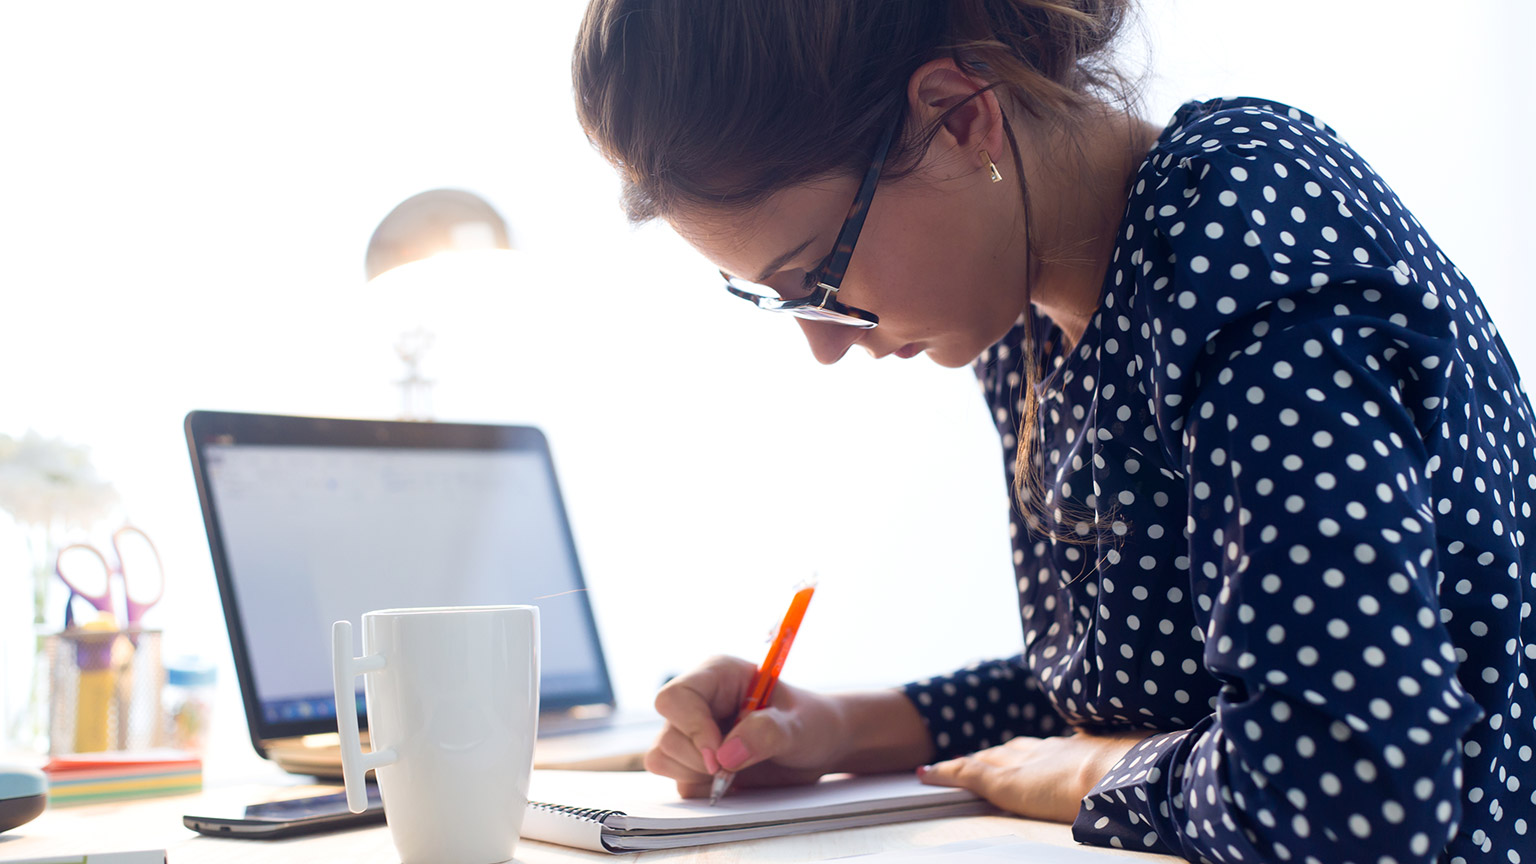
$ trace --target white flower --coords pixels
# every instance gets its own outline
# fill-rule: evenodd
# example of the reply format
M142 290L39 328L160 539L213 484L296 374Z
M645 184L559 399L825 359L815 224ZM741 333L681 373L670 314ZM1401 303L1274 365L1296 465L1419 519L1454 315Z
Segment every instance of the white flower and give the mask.
M71 527L86 527L108 515L118 502L118 496L111 484L101 479L90 461L88 448L56 438L45 438L30 430L21 439L0 434L0 508L8 512L20 523L47 527L59 522Z

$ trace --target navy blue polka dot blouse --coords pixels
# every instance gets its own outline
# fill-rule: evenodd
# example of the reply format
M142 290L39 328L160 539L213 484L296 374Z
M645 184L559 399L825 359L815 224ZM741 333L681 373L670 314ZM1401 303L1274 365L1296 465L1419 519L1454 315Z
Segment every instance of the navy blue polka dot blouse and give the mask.
M1536 437L1531 408L1503 342L1472 288L1387 185L1328 127L1292 107L1236 98L1184 105L1137 171L1099 308L1075 346L1033 312L979 360L976 368L1002 437L1010 477L1022 406L1024 328L1033 328L1043 361L1033 453L1040 478L1035 507L1083 542L1043 540L1014 512L1014 552L1024 633L1022 654L906 686L942 758L1073 727L1154 729L1083 800L1073 828L1078 840L1215 862L1536 862L1536 705L1529 676L1536 665L1536 557L1526 544L1536 492Z

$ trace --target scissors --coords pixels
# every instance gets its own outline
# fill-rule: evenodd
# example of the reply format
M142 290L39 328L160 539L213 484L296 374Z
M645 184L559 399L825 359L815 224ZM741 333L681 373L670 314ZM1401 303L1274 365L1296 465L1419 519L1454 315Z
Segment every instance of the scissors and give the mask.
M139 643L139 624L145 612L161 601L164 588L164 570L158 551L147 535L136 527L124 526L112 534L111 543L115 564L99 548L86 544L70 544L59 551L55 571L71 592L66 604L65 627L74 633L78 679L76 703L75 752L99 752L114 745L108 718L115 712L117 720L115 747L120 750L128 747L131 722L129 702L134 692L133 658ZM76 597L87 601L98 613L95 619L76 628L73 614ZM112 584L114 575L121 579L126 637L117 629L116 604Z
M164 587L164 568L156 546L143 531L133 526L124 526L112 534L111 541L115 564L97 547L87 544L70 544L59 551L56 563L56 573L72 593L66 607L65 627L74 626L73 601L76 597L84 600L104 616L125 621L128 630L138 627L144 614L162 599ZM112 581L114 576L121 578L124 618L117 619Z

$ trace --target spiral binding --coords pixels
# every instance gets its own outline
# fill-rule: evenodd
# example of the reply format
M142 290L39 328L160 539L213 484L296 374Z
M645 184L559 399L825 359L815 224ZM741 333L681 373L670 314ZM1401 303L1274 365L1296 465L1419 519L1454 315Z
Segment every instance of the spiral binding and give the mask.
M617 815L625 815L624 811L589 808L582 808L566 805L557 805L538 802L530 802L529 806L534 809L543 810L581 820L601 823L610 816Z

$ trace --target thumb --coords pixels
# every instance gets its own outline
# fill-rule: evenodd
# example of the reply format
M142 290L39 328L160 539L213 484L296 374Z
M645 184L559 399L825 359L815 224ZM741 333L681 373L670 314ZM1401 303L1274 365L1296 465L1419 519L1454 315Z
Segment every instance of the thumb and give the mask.
M750 713L731 729L714 755L720 766L727 770L738 772L756 764L774 759L782 755L794 745L793 719L788 712L775 708L767 708Z

